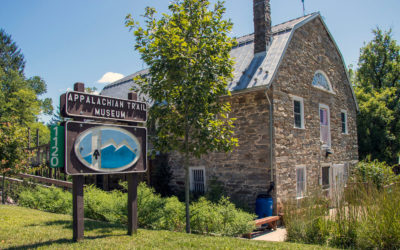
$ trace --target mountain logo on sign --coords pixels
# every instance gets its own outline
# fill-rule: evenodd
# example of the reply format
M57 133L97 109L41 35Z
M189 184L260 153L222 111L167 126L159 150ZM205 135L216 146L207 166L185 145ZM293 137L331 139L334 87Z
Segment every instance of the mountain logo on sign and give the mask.
M122 143L118 144L112 139L105 144L106 145L102 145L100 152L96 149L92 154L92 152L83 158L90 164L92 164L92 158L98 156L96 157L101 157L101 164L102 168L117 168L125 165L131 162L136 156L135 150L133 150L125 140ZM117 164L116 159L119 159ZM94 153L98 152L99 155Z
M78 137L75 143L75 152L79 160L86 166L96 171L113 172L117 172L132 166L138 159L140 155L140 145L137 139L134 135L123 129L118 127L104 126L99 126L87 130Z

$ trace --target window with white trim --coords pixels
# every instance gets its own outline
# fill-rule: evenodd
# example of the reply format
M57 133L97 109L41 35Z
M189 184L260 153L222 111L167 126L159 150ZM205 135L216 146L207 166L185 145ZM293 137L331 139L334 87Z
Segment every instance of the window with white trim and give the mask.
M206 186L205 169L204 167L190 167L189 170L190 184L190 188L191 192L198 194L204 194L206 190Z
M333 90L331 85L326 74L322 71L318 70L314 75L312 83L313 86L329 92L332 92L333 94Z
M305 196L306 188L306 167L304 166L299 166L297 167L296 168L296 196L297 198L301 198Z
M320 125L320 138L321 142L329 147L331 146L331 142L330 125L330 115L329 108L327 105L321 104L319 105Z
M347 119L347 112L346 110L342 110L341 113L341 132L344 134L348 134Z
M294 126L296 128L304 128L304 109L303 98L295 96L293 96L293 108Z

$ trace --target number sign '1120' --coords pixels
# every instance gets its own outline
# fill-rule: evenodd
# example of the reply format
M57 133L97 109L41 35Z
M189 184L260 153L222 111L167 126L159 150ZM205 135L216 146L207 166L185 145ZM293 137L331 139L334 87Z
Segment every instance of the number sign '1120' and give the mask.
M53 125L52 127L51 125L51 133L50 154L50 167L53 168L59 168L64 167L65 162L64 159L65 155L64 154L65 141L64 143L65 131L64 126Z

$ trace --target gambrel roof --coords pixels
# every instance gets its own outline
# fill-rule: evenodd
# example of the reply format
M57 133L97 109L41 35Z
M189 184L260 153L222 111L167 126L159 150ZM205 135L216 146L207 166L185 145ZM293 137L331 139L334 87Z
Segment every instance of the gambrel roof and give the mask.
M347 69L342 55L319 13L314 13L280 24L272 26L272 42L266 52L254 54L254 34L244 36L237 39L238 45L231 50L231 55L235 62L233 74L233 80L228 85L228 89L233 92L240 91L250 90L269 86L273 81L295 30L316 18L320 18L326 30L341 56L344 69L347 74ZM128 93L134 84L132 78L137 75L149 73L147 68L125 77L104 87L100 94L121 98L126 98ZM354 100L356 101L353 89L350 83Z

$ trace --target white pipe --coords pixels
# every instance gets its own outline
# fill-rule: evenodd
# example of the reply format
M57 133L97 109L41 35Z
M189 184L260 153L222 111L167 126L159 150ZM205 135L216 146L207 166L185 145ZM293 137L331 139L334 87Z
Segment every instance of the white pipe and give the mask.
M267 89L265 92L265 94L269 104L269 120L270 138L270 171L270 180L271 184L274 180L273 175L273 121L272 104L270 100L267 92L271 85L268 85Z

